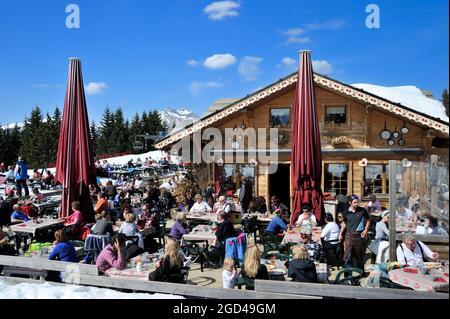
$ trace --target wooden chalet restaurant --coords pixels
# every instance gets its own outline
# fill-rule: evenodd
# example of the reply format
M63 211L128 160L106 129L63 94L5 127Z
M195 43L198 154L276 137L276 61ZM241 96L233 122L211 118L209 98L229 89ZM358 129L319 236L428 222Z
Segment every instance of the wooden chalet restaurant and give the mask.
M386 98L385 94L377 95L362 89L316 73L314 77L316 96L316 101L322 148L322 190L330 194L326 199L325 210L334 213L336 198L340 195L356 194L366 200L371 193L376 195L384 207L389 207L389 161L393 160L414 163L414 165L406 165L398 178L401 185L400 192L412 195L425 191L426 186L421 187L418 181L426 179L424 167L433 158L439 162L448 165L449 124L437 116L438 110L424 113L414 105L401 104ZM284 204L291 203L292 193L290 178L290 169L293 108L294 106L297 72L266 87L239 100L227 99L218 101L202 119L164 138L156 144L156 148L168 150L182 139L210 127L219 128L224 136L223 140L231 138L225 135L225 128L278 128L278 170L270 175L265 168L265 164L254 162L244 150L245 163L215 163L207 165L209 180L217 179L217 170L223 187L235 193L239 188L240 175L245 175L253 181L254 189L254 196L262 196L268 200L273 195L278 196ZM421 99L436 105L441 102L422 94ZM236 149L224 149L222 155L233 153ZM267 152L258 148L256 152Z

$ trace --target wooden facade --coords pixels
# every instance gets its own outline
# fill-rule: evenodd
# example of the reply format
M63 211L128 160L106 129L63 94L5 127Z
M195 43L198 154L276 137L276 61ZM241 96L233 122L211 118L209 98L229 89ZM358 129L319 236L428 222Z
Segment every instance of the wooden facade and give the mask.
M407 117L403 111L391 112L339 91L316 82L316 104L321 135L323 168L322 189L330 192L330 185L334 185L334 194L355 194L364 197L374 192L387 207L388 195L388 173L386 169L389 160L401 160L405 158L411 161L425 161L433 154L438 154L443 161L448 161L447 149L432 147L433 139L448 140L448 129L439 131L432 127ZM292 120L295 95L295 83L291 84L265 96L258 101L213 121L206 119L202 120L206 127L215 127L220 129L225 137L225 130L244 125L248 128L270 128L272 115L283 109L290 111L290 124ZM264 164L254 165L254 176L255 195L267 198L282 191L291 197L289 168L292 133L291 124L285 127L279 127L279 131L284 137L278 145L279 152L278 161L283 171L282 176L276 177L266 172ZM403 176L403 191L413 194L418 191L416 181L421 179L424 172L418 166L404 169ZM406 126L409 131L394 141L396 145L390 146L380 137L380 133L386 126L392 132ZM337 109L339 113L339 125L329 120ZM327 171L340 170L340 178L333 180L334 176L327 175ZM372 177L375 185L366 185L370 174L377 177ZM168 148L171 144L159 143L160 148ZM367 159L367 167L360 163L363 158ZM404 144L398 146L398 139L404 139ZM225 166L221 167L222 175L226 165L231 163L225 162ZM251 170L248 164L241 164ZM251 160L246 156L247 163ZM239 169L234 173L239 175ZM211 165L211 177L213 170ZM269 136L266 140L268 145Z

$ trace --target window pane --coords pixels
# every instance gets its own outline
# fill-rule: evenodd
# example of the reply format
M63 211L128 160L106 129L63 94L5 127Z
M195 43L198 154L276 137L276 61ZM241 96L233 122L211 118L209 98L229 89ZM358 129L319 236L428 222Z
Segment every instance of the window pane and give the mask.
M337 125L342 125L346 123L346 107L344 106L328 106L326 108L325 123L332 126Z
M348 171L349 167L348 164L325 164L325 170L324 191L331 193L336 196L341 194L346 196L348 192L347 186L348 176Z
M273 127L281 127L285 128L290 127L290 109L288 108L282 108L278 109L271 109L271 113L270 126Z
M364 180L365 185L364 190L364 196L367 196L371 194L385 194L389 193L389 174L388 165L381 164L379 165L368 165L365 167Z

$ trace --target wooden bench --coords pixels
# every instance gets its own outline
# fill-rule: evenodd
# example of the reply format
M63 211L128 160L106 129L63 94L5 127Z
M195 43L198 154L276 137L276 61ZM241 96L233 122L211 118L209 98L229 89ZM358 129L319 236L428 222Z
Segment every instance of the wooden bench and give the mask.
M98 269L95 265L91 265L45 260L36 258L0 256L0 265L41 270L46 270L61 271L63 282L70 284L92 286L113 289L124 289L134 291L171 294L194 298L223 299L317 299L321 297L313 296L307 296L278 293L251 291L217 288L211 288L192 285L161 282L145 281L133 279L125 279L100 275ZM22 278L14 278L14 282L21 282ZM30 282L28 278L22 282Z
M449 293L433 293L417 291L385 288L368 288L352 286L309 283L289 282L285 282L261 280L255 280L255 291L275 293L279 293L297 295L317 296L329 298L362 299L402 299L406 300L413 299L449 299Z

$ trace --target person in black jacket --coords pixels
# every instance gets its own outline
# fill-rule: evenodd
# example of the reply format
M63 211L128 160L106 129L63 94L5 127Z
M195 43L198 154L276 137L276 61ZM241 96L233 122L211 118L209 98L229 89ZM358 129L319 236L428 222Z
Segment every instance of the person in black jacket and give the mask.
M288 262L288 276L292 278L296 282L317 283L317 274L316 267L313 261L310 260L307 248L303 245L298 245L293 247L293 260Z
M234 228L234 226L230 220L230 214L223 211L220 211L219 216L221 221L217 229L215 234L217 238L220 243L224 243L226 239L236 236L236 232Z
M182 258L180 254L180 248L178 244L177 240L169 237L165 246L164 252L165 256L157 262L155 270L149 274L149 280L152 281L175 282L179 282L180 281L178 277L181 275L181 270L183 266L183 262Z

